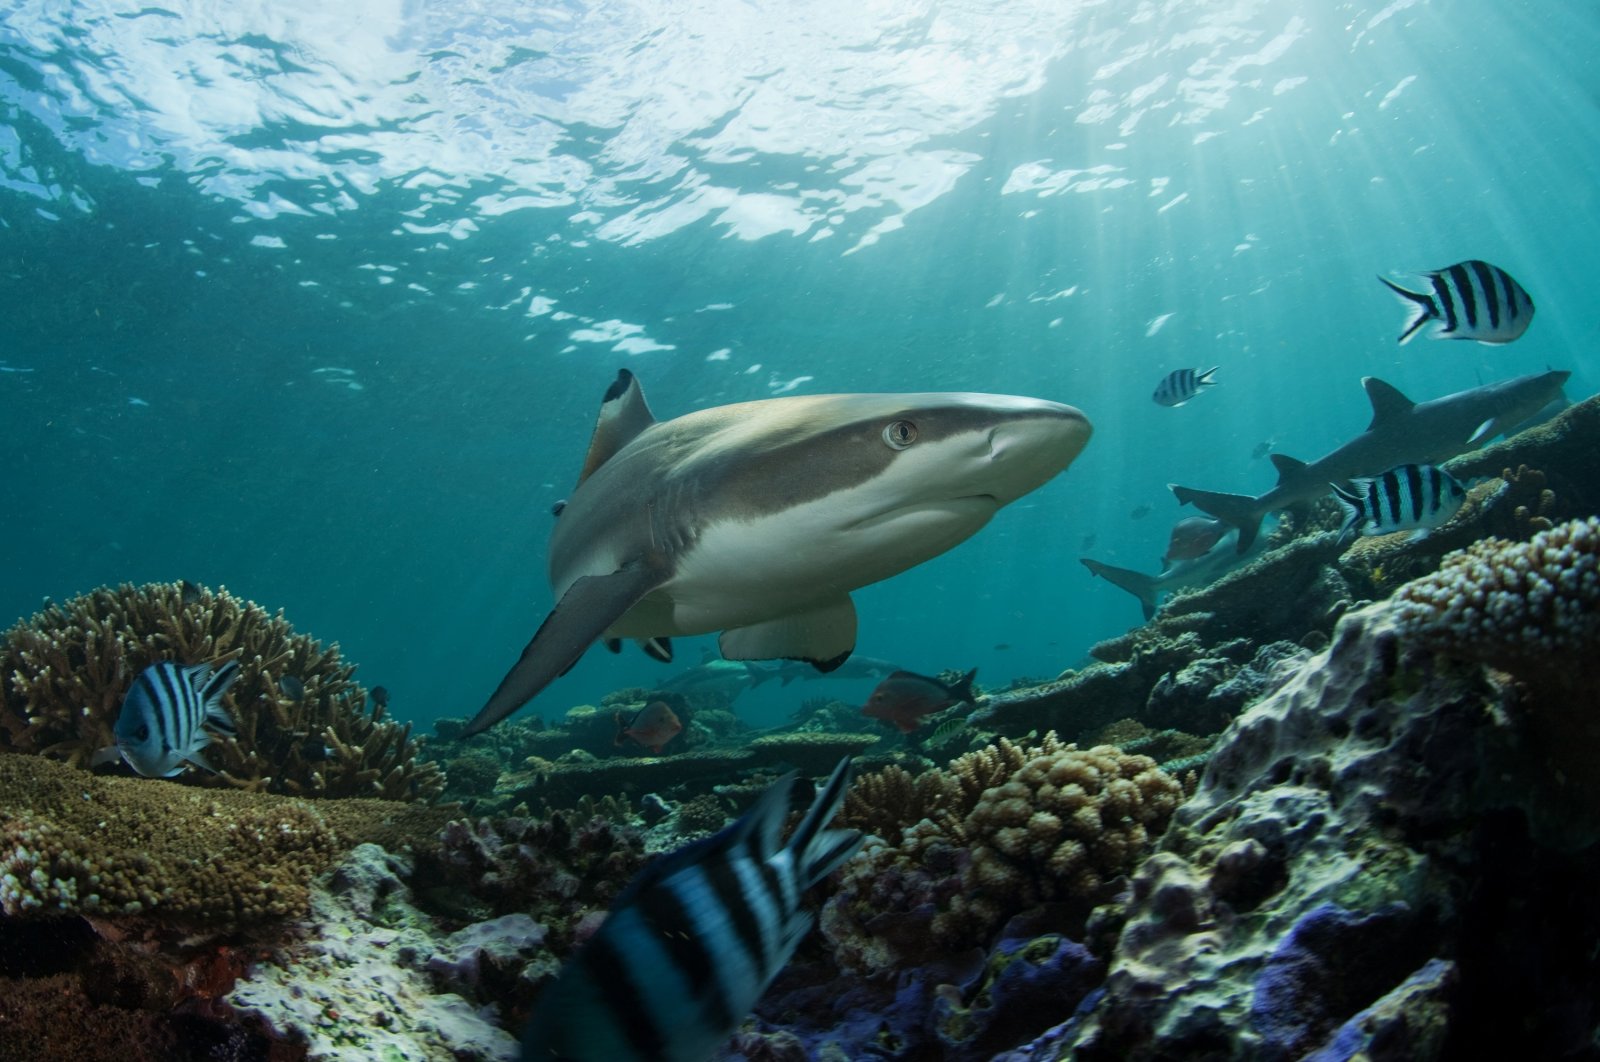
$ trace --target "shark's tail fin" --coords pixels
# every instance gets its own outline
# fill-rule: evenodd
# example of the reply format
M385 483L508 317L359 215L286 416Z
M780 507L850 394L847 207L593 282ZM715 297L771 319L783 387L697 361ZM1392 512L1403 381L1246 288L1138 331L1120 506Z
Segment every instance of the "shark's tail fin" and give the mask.
M1433 298L1429 295L1410 291L1397 285L1380 275L1378 279L1388 287L1406 307L1411 315L1398 339L1399 344L1407 343L1424 324L1439 317L1439 309Z
M976 706L975 696L971 686L978 668L974 667L964 674L960 680L948 687L950 693L955 697L957 701L967 703Z
M1140 601L1146 622L1153 618L1157 609L1159 592L1154 578L1139 572L1109 565L1087 558L1081 558L1081 562L1095 575L1106 579L1120 588L1136 596Z
M1180 504L1193 504L1207 514L1225 521L1237 528L1239 533L1236 551L1241 555L1247 552L1256 539L1264 513L1259 508L1257 499L1249 496L1199 490L1175 484L1168 484Z

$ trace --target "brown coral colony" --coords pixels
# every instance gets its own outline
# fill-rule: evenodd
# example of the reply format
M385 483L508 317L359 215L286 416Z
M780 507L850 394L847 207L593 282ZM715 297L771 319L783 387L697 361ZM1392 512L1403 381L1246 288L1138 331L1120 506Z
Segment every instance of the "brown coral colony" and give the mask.
M216 738L205 753L217 773L186 769L176 780L187 784L296 795L426 800L442 791L442 778L436 765L418 760L409 725L387 721L382 704L366 712L366 693L353 679L354 667L341 659L338 648L294 632L286 620L221 588L213 591L184 582L98 589L62 604L51 604L7 633L0 655L4 700L0 715L0 751L37 754L87 768L96 751L114 744L113 725L131 682L146 667L161 660L189 664L238 660L241 674L222 702L238 728L235 737Z

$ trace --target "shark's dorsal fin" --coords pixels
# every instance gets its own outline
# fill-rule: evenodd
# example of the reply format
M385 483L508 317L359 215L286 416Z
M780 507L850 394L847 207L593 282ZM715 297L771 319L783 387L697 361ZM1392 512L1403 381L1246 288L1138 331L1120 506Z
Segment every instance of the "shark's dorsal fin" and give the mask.
M1273 453L1268 456L1279 475L1279 485L1282 485L1287 479L1307 468L1306 462L1278 453Z
M578 480L579 485L611 457L655 421L636 378L629 370L622 369L604 396L588 451Z
M1380 425L1410 413L1415 403L1393 386L1375 377L1368 376L1361 380L1373 409L1373 419L1367 430L1372 431Z

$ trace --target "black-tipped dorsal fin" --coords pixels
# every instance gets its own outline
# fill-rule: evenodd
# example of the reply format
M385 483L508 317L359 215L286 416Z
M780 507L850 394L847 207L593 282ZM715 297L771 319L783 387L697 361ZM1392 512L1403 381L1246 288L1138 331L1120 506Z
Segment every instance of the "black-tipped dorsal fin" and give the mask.
M636 378L629 370L622 369L604 396L588 451L578 480L580 484L611 457L655 421Z
M1371 431L1380 425L1408 414L1414 406L1414 402L1393 386L1375 377L1368 376L1361 380L1373 409L1373 419L1367 430Z

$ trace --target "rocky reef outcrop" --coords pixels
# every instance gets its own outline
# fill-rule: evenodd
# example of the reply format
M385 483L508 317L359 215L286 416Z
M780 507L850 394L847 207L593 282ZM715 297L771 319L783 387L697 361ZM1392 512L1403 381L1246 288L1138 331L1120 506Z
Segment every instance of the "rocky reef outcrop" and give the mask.
M1344 617L1330 646L1230 726L1217 744L1195 795L1178 810L1155 852L1135 871L1119 915L1125 920L1097 1003L1050 1034L1047 1056L1080 1059L1333 1059L1487 1057L1594 1057L1600 970L1588 945L1600 931L1600 917L1567 899L1598 884L1600 805L1578 806L1541 733L1552 717L1592 717L1592 705L1548 696L1540 672L1597 650L1593 626L1560 625L1583 645L1526 637L1543 651L1539 666L1523 651L1511 673L1490 669L1444 633L1461 630L1438 586L1460 586L1461 570L1474 567L1479 581L1549 570L1574 595L1588 594L1589 522L1544 531L1531 544L1486 546L1447 564L1433 581Z

